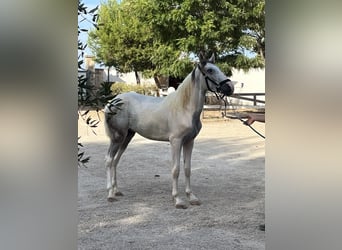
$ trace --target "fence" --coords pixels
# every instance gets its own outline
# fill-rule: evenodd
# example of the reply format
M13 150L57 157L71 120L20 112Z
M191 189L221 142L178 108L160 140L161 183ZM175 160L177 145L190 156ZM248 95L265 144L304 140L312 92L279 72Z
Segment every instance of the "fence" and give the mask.
M202 118L210 117L222 117L222 112L232 112L236 113L238 111L244 113L248 110L254 110L251 112L264 112L265 98L260 99L261 96L265 97L265 93L239 93L229 96L229 98L234 98L250 102L254 105L249 105L238 103L234 103L228 100L228 105L226 106L223 100L218 100L212 93L208 93L202 114Z
M240 93L236 94L233 94L229 97L231 97L244 100L251 101L253 102L253 106L256 106L258 102L259 103L265 104L265 100L259 100L258 101L257 96L265 96L265 93ZM245 97L248 96L252 96L252 98L250 97Z

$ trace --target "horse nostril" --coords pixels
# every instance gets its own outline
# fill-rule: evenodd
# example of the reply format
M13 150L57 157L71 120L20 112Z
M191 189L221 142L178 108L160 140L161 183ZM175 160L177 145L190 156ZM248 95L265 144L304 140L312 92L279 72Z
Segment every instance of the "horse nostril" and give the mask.
M231 95L232 94L233 94L234 89L228 84L223 84L221 87L221 92L227 96Z

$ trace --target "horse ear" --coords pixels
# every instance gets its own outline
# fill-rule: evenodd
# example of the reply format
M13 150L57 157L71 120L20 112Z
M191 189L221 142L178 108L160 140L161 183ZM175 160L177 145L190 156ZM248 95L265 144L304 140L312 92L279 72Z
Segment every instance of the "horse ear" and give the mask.
M205 61L204 53L202 51L199 53L199 57L200 63L201 63Z
M212 55L208 61L212 63L215 63L215 56L213 52Z

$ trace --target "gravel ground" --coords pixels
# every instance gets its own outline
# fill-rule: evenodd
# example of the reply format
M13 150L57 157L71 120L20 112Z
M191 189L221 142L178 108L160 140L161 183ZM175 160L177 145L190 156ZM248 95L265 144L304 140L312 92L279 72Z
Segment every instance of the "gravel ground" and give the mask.
M265 141L238 120L225 120L227 121L203 122L202 130L196 140L192 157L192 171L191 180L193 192L202 200L202 206L191 206L187 209L176 209L173 204L171 193L171 160L169 143L148 140L136 135L122 157L118 167L118 187L124 194L117 202L107 203L106 176L104 161L109 141L102 131L95 136L80 130L81 139L87 154L92 157L87 167L79 167L78 200L79 221L78 230L78 249L236 249L265 249L265 232L258 229L260 225L265 223L264 207ZM184 172L182 168L179 181L180 195L185 198ZM257 122L254 127L264 134L265 125Z

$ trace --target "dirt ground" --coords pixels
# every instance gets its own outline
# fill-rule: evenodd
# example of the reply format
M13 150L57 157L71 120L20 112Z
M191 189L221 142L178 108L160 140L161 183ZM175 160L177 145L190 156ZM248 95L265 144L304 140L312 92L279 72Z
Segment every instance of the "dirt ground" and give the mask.
M78 199L79 222L78 229L78 249L235 249L265 249L265 232L258 229L259 225L265 223L264 207L265 153L265 141L238 120L222 119L218 121L203 121L203 127L195 142L192 158L192 170L191 181L193 192L203 201L201 206L191 206L187 209L176 209L173 204L171 193L171 159L169 143L148 140L136 135L121 159L118 169L118 186L124 195L118 201L111 203L107 202L106 175L104 160L109 141L101 130L96 136L79 127L82 142L86 152L92 158L87 166L79 168ZM182 168L179 182L180 194L185 200L184 172ZM265 124L256 122L253 127L265 135Z

